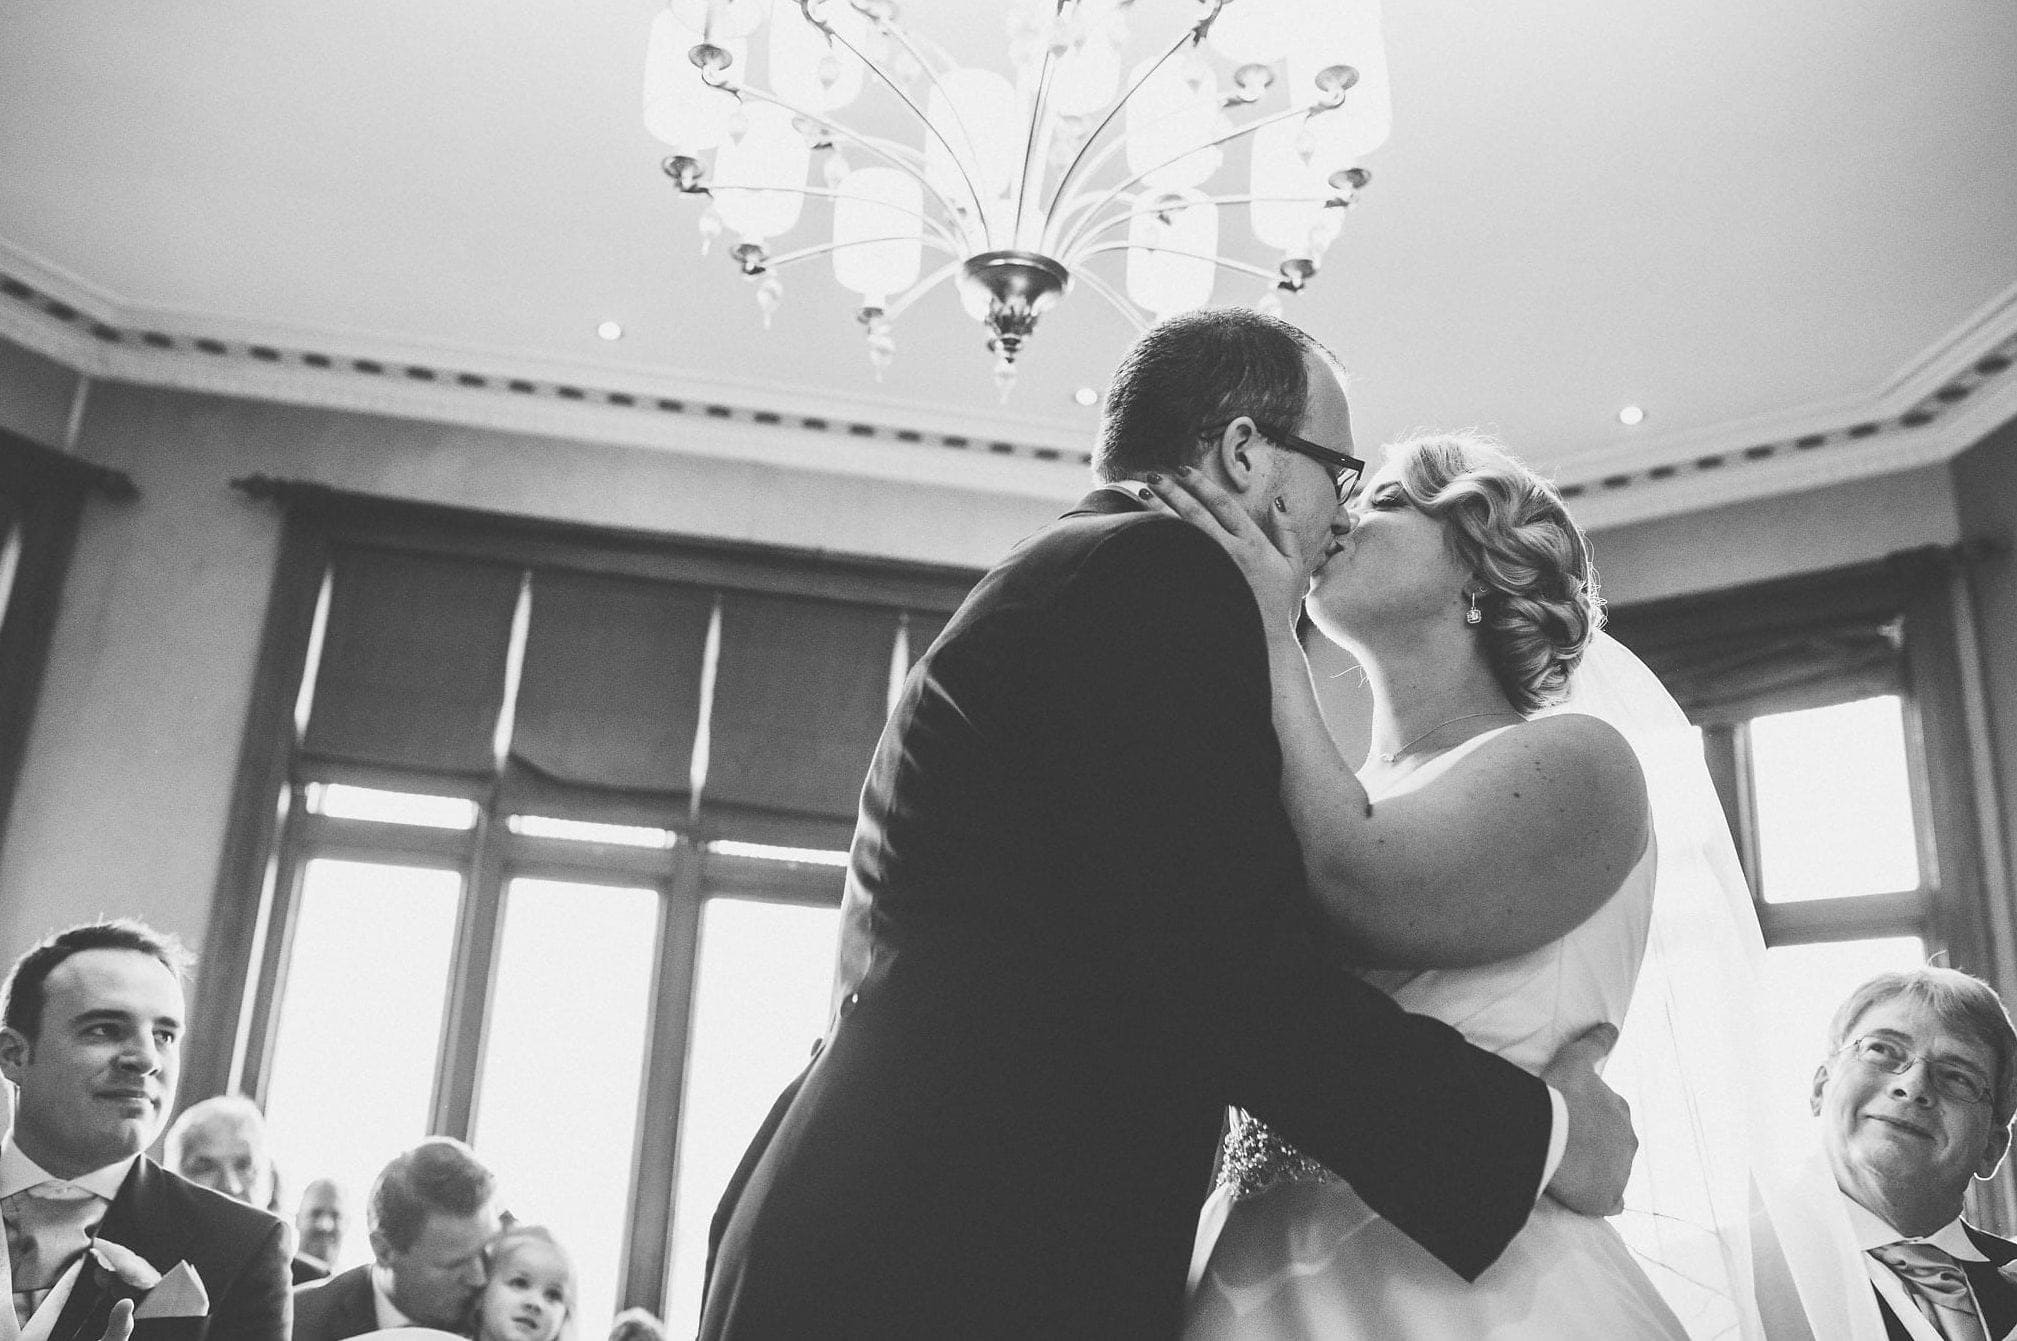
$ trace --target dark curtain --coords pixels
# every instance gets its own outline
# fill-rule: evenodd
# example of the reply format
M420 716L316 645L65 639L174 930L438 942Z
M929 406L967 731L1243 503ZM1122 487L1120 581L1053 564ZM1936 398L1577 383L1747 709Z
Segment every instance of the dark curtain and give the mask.
M886 716L891 652L899 615L894 609L736 591L725 596L719 664L711 718L709 767L703 793L703 812L723 834L814 846L845 846L853 825L862 781Z
M503 700L510 630L521 579L520 571L510 566L410 553L348 548L334 553L329 611L302 757L317 763L487 779L494 774L494 735Z
M533 576L530 622L502 803L508 811L669 827L685 819L690 796L690 770L701 710L700 698L706 638L714 596L704 589L585 573L541 571Z

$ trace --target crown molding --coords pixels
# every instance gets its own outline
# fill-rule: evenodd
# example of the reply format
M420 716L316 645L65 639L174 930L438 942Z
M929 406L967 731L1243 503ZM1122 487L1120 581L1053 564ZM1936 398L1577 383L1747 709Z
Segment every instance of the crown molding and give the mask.
M247 331L240 322L139 308L0 242L0 334L87 376L168 388L666 450L831 473L853 474L1065 500L1083 490L1091 454L1061 426L996 418L991 432L962 431L931 410L869 400L813 403L805 394L720 381L686 381L671 395L663 374L527 365L495 351L427 349L354 333ZM1556 478L1588 528L1615 526L1901 471L1953 458L2017 414L2017 286L2013 284L1870 394L1635 444L1629 449L1556 463Z

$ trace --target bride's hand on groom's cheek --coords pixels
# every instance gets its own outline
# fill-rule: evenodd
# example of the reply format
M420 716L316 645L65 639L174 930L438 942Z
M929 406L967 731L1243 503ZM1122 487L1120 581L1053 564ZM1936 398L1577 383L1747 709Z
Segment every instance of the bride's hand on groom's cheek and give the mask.
M1176 474L1149 473L1143 479L1171 511L1215 540L1236 562L1252 588L1271 630L1282 624L1292 625L1308 583L1311 564L1302 552L1300 541L1279 510L1269 509L1264 526L1255 522L1236 497L1194 468L1183 467Z
M1607 1085L1595 1070L1615 1044L1619 1033L1614 1025L1600 1023L1563 1046L1541 1077L1564 1096L1568 1109L1568 1131L1564 1157L1545 1191L1570 1209L1589 1215L1614 1215L1624 1209L1624 1193L1638 1145L1627 1102Z

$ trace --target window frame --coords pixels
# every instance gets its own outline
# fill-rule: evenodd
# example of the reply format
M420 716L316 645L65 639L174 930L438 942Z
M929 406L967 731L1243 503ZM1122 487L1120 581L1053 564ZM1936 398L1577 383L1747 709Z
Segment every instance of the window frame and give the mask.
M594 574L712 585L718 589L834 599L934 615L950 614L980 575L977 570L623 531L370 497L313 485L254 477L233 483L249 496L281 505L285 523L240 754L238 778L214 895L183 1088L184 1102L231 1090L264 1098L304 871L316 857L345 857L457 870L464 881L430 1113L430 1132L467 1139L478 1127L477 1096L509 882L525 876L652 888L660 902L647 1047L640 1093L618 1307L640 1305L662 1313L667 1293L679 1132L702 909L711 898L732 897L830 907L840 903L844 873L839 867L712 852L710 840L741 836L702 825L663 849L513 833L495 786L447 775L383 775L336 765L305 771L297 757L294 714L325 574L339 547L361 545ZM478 804L477 822L466 831L310 814L306 787L329 780L468 798Z
M1702 730L1705 761L1725 812L1767 947L1917 935L1931 957L1987 980L2017 1006L1997 968L2014 957L1996 928L1975 780L1977 743L1970 740L1965 658L1978 655L1956 612L1966 609L1968 548L1935 546L1900 552L1869 563L1622 607L1611 612L1610 629L1666 680L1672 667L1684 666L1682 706ZM1773 713L1825 706L1871 696L1865 667L1765 702L1718 696L1714 672L1703 674L1702 649L1715 648L1735 663L1792 627L1882 624L1897 646L1895 692L1899 699L1920 877L1917 888L1777 904L1764 899L1759 878L1758 820L1752 786L1749 721ZM1975 1184L1968 1197L1971 1217L1998 1232L2017 1230L2017 1174L2008 1160L1992 1181Z

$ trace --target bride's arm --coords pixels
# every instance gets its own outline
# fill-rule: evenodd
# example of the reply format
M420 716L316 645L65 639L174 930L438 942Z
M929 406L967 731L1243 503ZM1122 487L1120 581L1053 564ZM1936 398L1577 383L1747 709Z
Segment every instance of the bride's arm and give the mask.
M1301 594L1304 565L1283 529L1267 537L1237 506L1194 475L1185 482L1200 498L1166 481L1152 481L1175 512L1218 539L1248 576L1269 629L1273 719L1283 756L1282 793L1302 849L1307 883L1357 962L1380 968L1460 967L1505 958L1548 944L1585 920L1616 890L1644 849L1648 834L1643 777L1632 749L1613 728L1593 718L1573 714L1536 720L1488 742L1427 786L1374 804L1328 734L1289 614Z

